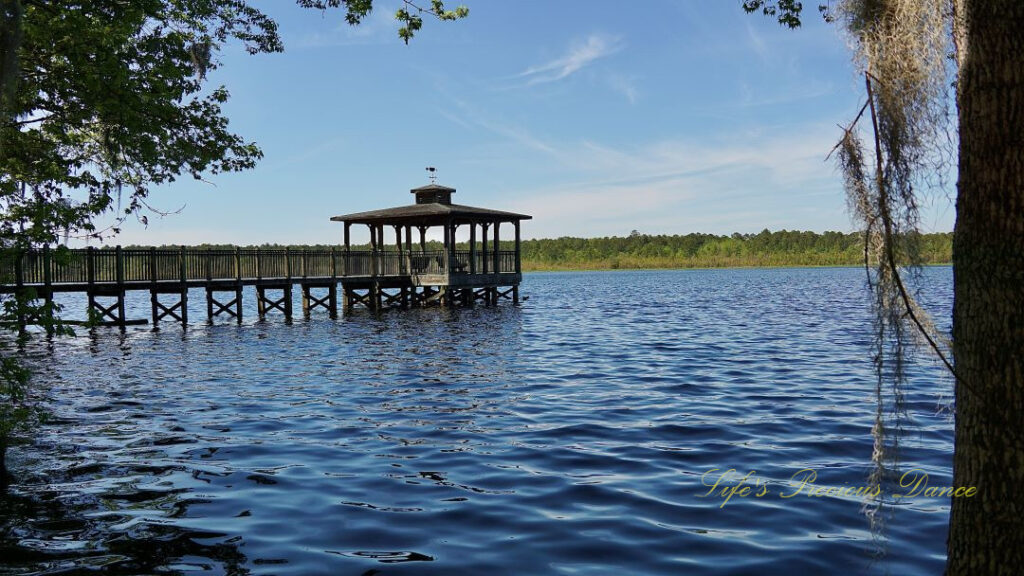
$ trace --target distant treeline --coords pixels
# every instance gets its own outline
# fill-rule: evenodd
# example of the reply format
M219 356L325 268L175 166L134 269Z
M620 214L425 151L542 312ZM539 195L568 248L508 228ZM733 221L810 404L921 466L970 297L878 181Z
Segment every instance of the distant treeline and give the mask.
M634 232L625 237L535 239L522 241L523 269L527 271L554 270L751 267L809 266L840 266L861 264L863 257L863 236L858 233L789 231L785 230L773 232L766 229L756 234L734 234L730 236L695 233L683 235L651 235ZM932 233L919 236L921 262L927 264L943 264L951 262L952 246L952 233ZM249 248L337 249L339 245L292 245L266 244ZM234 245L201 244L198 248L231 249ZM439 250L443 247L435 240L426 244L427 250ZM512 241L502 240L501 249L513 250ZM469 250L468 243L458 243L457 250ZM352 246L352 250L367 250L367 245ZM419 242L413 242L415 250Z
M687 268L857 265L863 262L863 237L860 233L785 231L772 232L766 229L756 234L734 234L727 236L695 233L683 235L651 235L634 232L627 237L541 239L523 242L523 265L526 270ZM952 247L952 233L933 233L919 236L920 254L923 264L951 263Z

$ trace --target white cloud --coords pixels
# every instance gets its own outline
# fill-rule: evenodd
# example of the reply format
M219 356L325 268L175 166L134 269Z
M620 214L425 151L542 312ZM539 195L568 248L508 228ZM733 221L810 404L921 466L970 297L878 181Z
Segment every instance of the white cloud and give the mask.
M453 102L461 113L457 115L445 110L439 110L440 114L449 120L465 128L481 128L527 148L553 155L558 153L550 144L534 136L522 126L511 124L506 121L489 116L462 99L454 99Z
M771 58L770 50L761 36L757 32L749 20L746 24L746 29L748 37L748 43L751 50L756 54L763 64L767 64Z
M507 174L520 174L504 182L508 189L499 208L534 215L523 237L595 236L628 234L631 229L660 233L710 232L714 233L755 232L765 227L776 229L850 229L840 177L826 156L840 135L840 129L828 122L788 122L750 126L740 130L699 135L682 133L661 139L629 144L620 141L554 137L510 116L494 114L454 97L455 111L442 113L462 128L493 133L494 141L479 147L481 163L500 162Z
M357 25L350 25L344 19L343 12L337 10L323 12L324 22L335 22L334 26L328 30L308 32L298 39L298 45L302 48L319 48L340 46L393 43L398 41L397 31L399 26L394 17L395 10L385 6L377 6Z
M819 228L847 228L840 180L824 157L837 135L835 127L825 126L790 128L788 133L773 131L755 136L696 141L683 138L657 142L631 148L614 148L589 142L557 147L558 156L572 179L562 184L522 190L507 209L531 214L535 217L525 232L530 237L621 235L634 228L658 233L757 231L762 228L802 227L800 222L816 221Z
M638 92L634 84L634 79L617 74L608 74L607 81L612 90L621 94L628 100L630 104L635 104L638 97Z
M597 60L615 53L623 49L623 44L619 38L601 34L591 34L584 42L573 44L565 55L543 64L530 67L517 76L526 79L528 85L558 81L571 75Z

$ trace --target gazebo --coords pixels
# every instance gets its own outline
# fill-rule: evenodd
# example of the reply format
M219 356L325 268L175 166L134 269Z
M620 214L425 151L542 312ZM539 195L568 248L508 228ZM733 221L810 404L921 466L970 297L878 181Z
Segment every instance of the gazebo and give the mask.
M347 310L358 304L375 309L388 306L425 305L435 303L446 305L472 305L478 301L495 305L503 297L518 303L521 266L520 221L533 218L528 215L455 204L450 201L456 189L432 183L410 191L415 195L415 204L392 208L335 216L330 220L344 223L344 269L342 275L343 305ZM353 224L368 226L370 236L369 250L351 250L351 228ZM427 231L435 226L443 229L443 240L439 250L435 241L428 246ZM457 246L455 237L460 226L469 226L469 243ZM501 239L502 224L511 224L514 231L514 244ZM393 244L385 242L385 229L393 230ZM413 229L418 230L418 243L413 242Z

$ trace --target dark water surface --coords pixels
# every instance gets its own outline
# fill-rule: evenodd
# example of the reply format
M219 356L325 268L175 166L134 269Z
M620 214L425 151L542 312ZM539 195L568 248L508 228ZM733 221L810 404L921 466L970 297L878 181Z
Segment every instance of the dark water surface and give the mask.
M520 307L356 313L334 322L321 315L287 324L278 316L240 326L228 323L162 328L100 329L32 348L50 419L30 446L15 447L10 459L19 481L0 498L0 573L145 573L410 575L415 574L938 574L943 568L949 500L922 496L903 499L887 514L884 533L873 533L857 495L808 496L792 477L805 467L817 472L817 486L863 487L870 469L875 404L870 321L863 272L858 268L529 274L522 290L530 299ZM952 382L931 359L919 358L908 391L901 468L926 471L931 486L951 483L952 422L947 409ZM941 267L924 271L930 303L946 326L951 302L951 271ZM733 468L720 487L733 486L747 472L754 490L725 502L705 485ZM148 295L140 296L130 316L148 317ZM191 316L201 321L204 301L196 292ZM85 307L82 296L68 300L70 314Z

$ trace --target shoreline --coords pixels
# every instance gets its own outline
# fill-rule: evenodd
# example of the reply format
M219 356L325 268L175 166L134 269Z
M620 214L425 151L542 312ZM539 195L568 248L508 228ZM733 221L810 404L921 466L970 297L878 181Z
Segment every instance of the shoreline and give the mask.
M534 268L530 269L524 264L522 274L557 272L635 272L674 271L719 270L768 269L830 268L864 268L863 264L808 264L762 265L754 264L748 265L720 266L710 265L706 266L650 267L619 267L615 268L605 267L586 267L574 268L570 267L562 268L555 267L549 268ZM953 265L950 261L943 263L929 263L921 264L921 268L938 267L948 267Z

